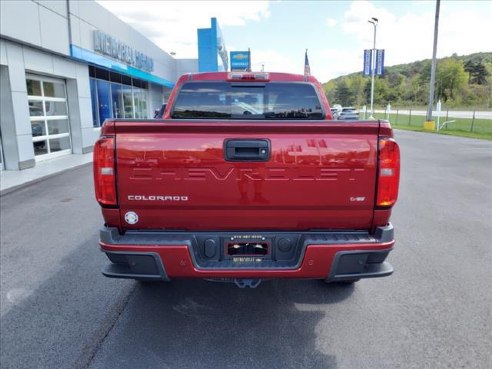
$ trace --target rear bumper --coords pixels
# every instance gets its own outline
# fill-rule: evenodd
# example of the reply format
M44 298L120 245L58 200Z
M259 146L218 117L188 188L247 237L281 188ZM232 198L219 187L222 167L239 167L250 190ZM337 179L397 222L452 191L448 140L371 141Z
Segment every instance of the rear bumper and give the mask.
M290 237L296 240L298 251L292 250L292 260L280 260L282 246L278 251L274 248L278 242L272 242L272 255L268 258L245 257L246 262L237 262L236 259L224 260L219 245L217 255L209 260L203 255L210 255L200 247L202 239L210 240L211 234L207 233L129 232L124 235L119 235L117 229L105 228L101 230L100 244L101 250L108 256L110 263L102 270L106 277L169 281L174 278L218 278L255 279L288 278L321 279L329 281L339 281L363 278L383 277L392 274L393 268L385 259L394 246L393 228L390 224L385 227L379 227L373 236L362 232L340 232L289 234L277 233L273 236L271 232L265 235L267 239L281 240ZM229 237L230 233L226 235L217 234L217 240L222 236Z

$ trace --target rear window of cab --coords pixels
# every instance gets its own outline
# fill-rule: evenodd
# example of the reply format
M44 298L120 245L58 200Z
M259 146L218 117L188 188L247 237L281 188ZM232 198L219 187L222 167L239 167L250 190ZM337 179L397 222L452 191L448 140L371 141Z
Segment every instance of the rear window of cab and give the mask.
M293 119L319 120L324 118L325 114L314 86L309 83L299 83L271 82L265 83L203 82L185 82L179 91L171 113L173 119Z

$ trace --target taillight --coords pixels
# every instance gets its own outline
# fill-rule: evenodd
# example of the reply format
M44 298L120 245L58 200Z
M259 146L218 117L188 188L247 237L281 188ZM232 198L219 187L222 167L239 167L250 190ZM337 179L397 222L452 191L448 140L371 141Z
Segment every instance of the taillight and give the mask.
M102 205L117 205L115 166L115 138L111 136L103 136L95 143L94 150L94 180L96 199Z
M381 138L379 141L379 170L378 177L377 200L377 206L388 207L393 206L396 202L398 196L400 165L400 156L399 147L395 140L391 138Z

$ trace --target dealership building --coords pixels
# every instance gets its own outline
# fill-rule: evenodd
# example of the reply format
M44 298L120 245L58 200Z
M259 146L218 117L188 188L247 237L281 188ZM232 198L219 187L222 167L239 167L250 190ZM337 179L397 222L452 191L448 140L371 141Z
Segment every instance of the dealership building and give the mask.
M227 51L216 19L212 18L210 28L197 30L198 48L198 59L177 59L161 49L151 41L94 1L55 1L30 0L26 1L0 1L0 96L1 100L0 143L1 168L5 170L19 170L34 167L37 162L66 155L75 155L91 152L95 141L100 133L100 127L106 118L153 118L153 112L166 100L179 75L203 71L228 70Z

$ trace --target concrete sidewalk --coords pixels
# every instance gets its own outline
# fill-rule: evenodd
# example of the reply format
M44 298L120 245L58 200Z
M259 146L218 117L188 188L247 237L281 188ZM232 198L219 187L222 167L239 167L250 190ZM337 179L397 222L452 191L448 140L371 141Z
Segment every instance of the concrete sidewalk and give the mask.
M53 176L57 174L92 162L93 155L91 152L83 155L71 155L36 163L35 167L19 171L1 171L0 176L0 196L4 195L17 189Z

